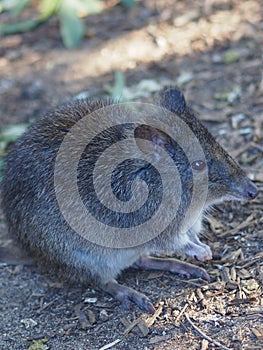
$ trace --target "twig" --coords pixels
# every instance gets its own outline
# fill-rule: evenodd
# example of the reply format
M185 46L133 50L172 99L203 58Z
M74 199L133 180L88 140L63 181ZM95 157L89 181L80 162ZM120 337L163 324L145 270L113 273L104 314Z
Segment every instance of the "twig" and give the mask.
M142 332L143 336L145 336L149 333L149 329L147 325L143 319L141 318L139 318L131 322L126 318L121 318L120 320L121 322L126 328L124 332L124 335L127 336L130 331L136 326L138 327L141 332Z
M138 325L141 321L141 320L142 319L138 318L136 319L128 325L124 332L125 337L126 336L130 333L132 329Z
M163 306L161 305L160 305L153 315L147 319L146 320L145 322L148 327L151 327L154 323L156 321L157 317L159 317L163 310Z
M186 303L181 311L177 317L175 321L175 325L178 326L179 324L179 320L185 312L187 308L189 305L190 304Z
M238 225L234 228L230 230L228 230L220 235L222 237L226 236L227 235L234 235L239 231L247 227L254 221L255 217L253 212L251 215L247 217L245 221L241 222L242 223Z
M112 347L122 341L120 340L122 339L118 339L114 341L108 344L107 344L99 349L100 350L106 350Z
M185 314L185 316L187 320L194 329L205 339L217 346L221 349L226 350L233 350L230 348L226 347L220 343L214 340L208 336L195 325L193 323L190 319L188 315L189 314Z
M208 348L209 343L206 339L202 339L201 348L201 350L207 350Z
M183 279L175 278L176 281L180 281L182 283L188 284L199 287L202 287L202 284L193 282L195 280L187 280Z

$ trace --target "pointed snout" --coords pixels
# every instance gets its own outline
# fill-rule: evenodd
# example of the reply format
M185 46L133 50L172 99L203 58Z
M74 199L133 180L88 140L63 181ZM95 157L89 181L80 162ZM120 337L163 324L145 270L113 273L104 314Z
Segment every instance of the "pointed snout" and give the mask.
M239 200L251 200L255 199L258 194L258 190L256 186L251 180L244 176L245 177L243 177L236 182L238 183L233 184L234 186L233 191Z
M255 184L253 183L249 180L246 190L247 192L248 200L252 200L256 198L258 194L258 190Z

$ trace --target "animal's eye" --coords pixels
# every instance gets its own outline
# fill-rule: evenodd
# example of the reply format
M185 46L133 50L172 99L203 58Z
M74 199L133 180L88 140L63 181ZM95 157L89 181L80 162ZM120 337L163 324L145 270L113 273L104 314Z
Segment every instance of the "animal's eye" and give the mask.
M206 166L206 162L202 160L196 160L192 162L191 165L194 170L202 171Z

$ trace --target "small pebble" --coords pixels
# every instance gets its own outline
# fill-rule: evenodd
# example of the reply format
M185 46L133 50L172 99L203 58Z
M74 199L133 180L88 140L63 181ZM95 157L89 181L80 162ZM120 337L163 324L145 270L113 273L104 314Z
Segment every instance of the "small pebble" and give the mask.
M85 298L84 303L96 303L97 302L97 298L95 297L88 297L90 298Z
M100 320L104 322L108 320L109 318L109 316L106 310L104 308L102 311L101 309L99 316Z

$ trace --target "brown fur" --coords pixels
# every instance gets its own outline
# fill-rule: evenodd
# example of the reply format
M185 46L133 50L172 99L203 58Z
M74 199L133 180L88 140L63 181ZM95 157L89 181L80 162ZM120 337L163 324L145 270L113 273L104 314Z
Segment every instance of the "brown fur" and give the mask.
M191 185L187 178L188 165L184 162L184 158L179 156L181 163L179 164L185 177L184 186L184 198L174 221L165 231L155 238L141 246L119 249L103 247L90 242L79 235L70 227L63 217L58 206L54 189L54 166L57 152L64 137L74 124L89 113L97 111L91 124L99 121L100 113L99 109L111 103L110 101L84 101L77 101L58 109L39 119L16 143L7 157L4 171L2 191L4 211L9 230L32 252L39 256L43 256L49 264L57 264L65 269L67 276L104 285L115 279L122 270L137 262L142 256L150 254L175 253L183 253L203 259L210 258L211 252L209 248L198 240L198 235L201 229L203 210L200 214L200 219L185 233L181 232L185 209L184 204L191 189ZM164 111L163 119L165 123L165 110L173 112L188 124L198 139L204 151L207 163L209 180L208 197L206 202L205 209L214 204L226 200L235 199L240 200L251 199L255 197L257 192L255 186L250 182L237 164L215 140L186 104L182 93L176 89L167 88L160 95L160 105ZM137 133L136 137L151 138L154 134L161 146L168 150L174 147L169 137L155 129L133 129L130 125L123 129L119 128L113 134L105 134L99 145L95 144L91 145L90 151L83 154L80 164L80 181L83 185L80 189L84 202L88 200L89 194L87 169L98 149L103 143L107 144L109 137L117 141L120 136L129 133ZM127 166L122 169L118 180L115 184L116 194L125 195L123 189L129 180L130 171ZM155 178L152 174L148 176L154 192ZM170 191L176 192L171 178ZM161 165L166 171L166 164ZM135 223L137 218L130 218ZM155 202L149 204L154 207Z

